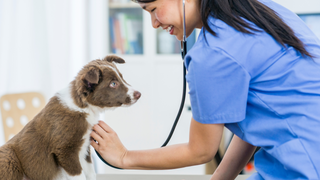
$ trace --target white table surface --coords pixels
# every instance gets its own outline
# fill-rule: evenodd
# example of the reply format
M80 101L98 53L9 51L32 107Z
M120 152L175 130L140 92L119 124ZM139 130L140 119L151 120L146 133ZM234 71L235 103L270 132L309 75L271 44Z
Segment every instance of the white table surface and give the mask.
M210 180L211 175L131 175L125 174L127 175L113 174L98 174L97 176L97 180ZM248 175L240 175L235 179L238 180L244 180L250 176Z

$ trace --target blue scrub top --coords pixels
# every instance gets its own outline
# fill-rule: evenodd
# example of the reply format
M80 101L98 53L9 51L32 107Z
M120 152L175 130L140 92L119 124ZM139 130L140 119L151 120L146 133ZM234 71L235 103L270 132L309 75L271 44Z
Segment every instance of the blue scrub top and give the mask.
M197 42L185 57L185 62L188 72L186 77L189 85L189 91L192 108L193 118L200 123L213 124L224 123L226 127L246 142L262 148L255 154L255 167L258 172L252 175L249 179L315 179L320 179L320 42L314 34L297 15L276 3L269 0L260 0L266 5L275 11L294 31L299 39L307 46L307 50L317 58L302 57L292 46L285 48L265 32L257 32L253 35L241 33L219 20L212 17L208 19L210 27L217 33L217 37L202 29ZM202 35L205 34L208 44Z

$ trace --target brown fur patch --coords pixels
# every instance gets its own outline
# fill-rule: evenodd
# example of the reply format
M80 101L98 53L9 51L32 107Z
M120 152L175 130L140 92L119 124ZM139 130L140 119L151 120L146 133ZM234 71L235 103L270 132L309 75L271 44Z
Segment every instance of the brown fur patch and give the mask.
M79 152L81 147L84 142L82 138L89 128L86 118L87 114L78 112L72 111L62 105L57 97L53 97L42 111L15 136L4 146L0 147L0 174L9 177L3 179L15 179L20 180L20 174L19 178L11 177L12 171L24 173L27 177L33 180L51 180L58 174L59 166L63 167L69 175L79 175L82 169L79 160Z
M92 163L91 157L90 146L89 146L87 151L88 153L86 156L86 160L88 163Z
M91 67L86 74L84 78L84 80L85 80L89 83L94 84L98 84L99 80L99 69L94 67Z
M5 145L0 148L0 176L1 180L4 179L4 180L7 179L21 180L23 177L23 170L19 160L16 155L12 148L11 149L10 145Z

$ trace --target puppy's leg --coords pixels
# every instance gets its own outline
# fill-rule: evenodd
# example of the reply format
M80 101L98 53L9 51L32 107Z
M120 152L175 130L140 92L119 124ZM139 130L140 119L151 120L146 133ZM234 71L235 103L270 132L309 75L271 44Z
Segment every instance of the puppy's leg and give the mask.
M8 147L4 146L0 148L0 179L7 180L22 180L23 178L23 173L20 162L19 161L16 155L12 149Z
M90 147L89 145L87 152L89 154L87 154L85 159L80 156L80 162L83 169L83 171L86 176L87 180L96 180L96 175L92 161L91 155L90 152Z
M55 153L56 157L57 157L58 163L67 173L68 175L73 176L80 176L82 173L82 168L79 159L78 153L75 153L72 149L68 150L64 149L61 153Z

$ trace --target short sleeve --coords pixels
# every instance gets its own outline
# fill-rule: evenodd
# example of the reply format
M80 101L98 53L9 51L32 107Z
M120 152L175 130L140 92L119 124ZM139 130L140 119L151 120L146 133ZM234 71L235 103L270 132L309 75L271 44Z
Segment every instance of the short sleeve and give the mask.
M217 49L209 48L201 49L201 53L192 53L186 56L186 65L188 72L186 77L188 84L193 118L200 123L209 124L233 123L242 121L245 118L250 79L250 75L242 66L237 63L237 61L223 50L216 48Z

